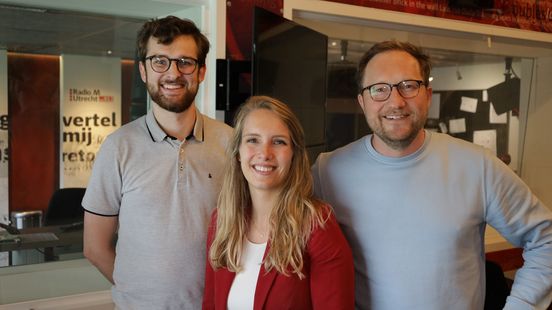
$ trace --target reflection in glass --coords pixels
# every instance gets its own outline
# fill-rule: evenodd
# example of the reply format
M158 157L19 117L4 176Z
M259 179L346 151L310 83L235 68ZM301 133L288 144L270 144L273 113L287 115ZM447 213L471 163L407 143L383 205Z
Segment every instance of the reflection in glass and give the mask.
M433 98L429 113L426 129L445 133L489 148L519 174L522 139L525 121L520 118L520 111L527 110L529 98L524 98L519 94L529 92L532 70L532 60L519 58L434 49L426 49L433 61L433 66L430 86L433 90ZM370 132L361 109L357 102L357 87L355 79L356 67L360 57L370 48L371 43L365 42L335 39L330 39L328 46L328 93L326 122L327 150L330 151L356 140Z
M0 14L0 142L0 222L19 228L20 234L12 234L0 228L0 266L17 265L82 257L82 210L77 196L81 196L87 179L82 180L83 184L68 183L69 176L88 172L91 168L95 154L86 147L101 144L102 136L95 134L96 128L115 128L145 113L146 93L138 73L135 58L135 39L137 31L146 19L3 5ZM107 80L108 76L115 76L117 81L107 83L114 86L113 90L97 87L87 79L94 75L94 70L107 63L107 69L117 74L102 75L99 79ZM58 197L60 187L78 187L69 191L77 194L74 203ZM80 109L71 115L66 111L68 102L74 103ZM102 109L116 101L118 109L102 114ZM69 206L70 210L59 212L52 208ZM73 143L72 149L61 148L66 143ZM79 59L71 64L71 59Z

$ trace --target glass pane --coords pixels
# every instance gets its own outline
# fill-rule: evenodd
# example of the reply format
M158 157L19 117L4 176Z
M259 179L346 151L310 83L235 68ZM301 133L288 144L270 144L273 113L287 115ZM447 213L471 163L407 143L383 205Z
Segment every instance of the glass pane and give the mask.
M139 77L135 61L135 46L136 32L147 19L90 13L3 5L0 11L0 74L2 78L0 104L0 221L19 228L21 235L13 235L1 230L0 235L3 239L13 238L23 240L17 244L6 242L0 243L0 266L19 265L76 258L82 258L82 211L80 204L96 152L105 136L123 124L145 113L146 91ZM59 188L81 188L60 192L55 192ZM35 247L33 242L44 242L45 247Z
M520 122L520 110L526 110L529 101L528 97L532 73L532 59L461 52L441 49L426 49L433 61L433 66L430 84L433 90L433 98L426 126L428 130L443 132L462 139L485 146L491 150L519 174L523 127L519 124L525 124L524 120ZM356 67L361 56L371 47L372 43L333 38L329 40L328 51L328 93L326 122L327 150L331 150L344 145L370 133L356 97L357 87L355 79Z

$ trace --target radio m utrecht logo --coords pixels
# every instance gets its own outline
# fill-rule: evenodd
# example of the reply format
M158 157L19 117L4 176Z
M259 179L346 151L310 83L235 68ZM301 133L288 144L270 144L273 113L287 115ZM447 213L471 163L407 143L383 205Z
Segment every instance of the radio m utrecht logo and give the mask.
M92 89L80 88L82 89L74 88L69 88L69 95L68 99L70 103L112 103L114 100L114 96L108 95L102 95L101 90L99 89Z

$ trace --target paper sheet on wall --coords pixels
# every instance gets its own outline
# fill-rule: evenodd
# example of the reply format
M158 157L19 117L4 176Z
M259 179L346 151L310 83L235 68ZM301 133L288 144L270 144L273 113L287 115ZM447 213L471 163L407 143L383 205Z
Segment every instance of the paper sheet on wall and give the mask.
M488 91L486 90L482 90L482 100L483 102L487 102L488 100Z
M448 133L448 129L446 123L444 122L440 122L439 125L439 127L442 133L446 133L444 134Z
M440 115L440 94L438 93L434 93L432 96L431 100L431 104L428 113L428 118L433 119L439 119Z
M498 115L494 107L494 105L491 101L489 111L489 122L492 124L506 124L507 122L507 112Z
M477 131L474 131L473 136L473 143L484 147L490 149L496 156L497 150L497 134L496 130L481 130Z
M461 97L461 101L460 110L463 111L467 112L474 113L476 112L478 103L478 99L469 97L463 97L465 96Z
M461 133L466 132L466 125L465 118L460 118L462 119L453 119L449 121L449 132L453 134L456 133Z

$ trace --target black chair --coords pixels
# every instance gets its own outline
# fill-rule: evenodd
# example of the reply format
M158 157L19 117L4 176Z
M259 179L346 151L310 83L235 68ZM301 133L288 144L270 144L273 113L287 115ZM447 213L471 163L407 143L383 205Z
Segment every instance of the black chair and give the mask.
M50 199L44 219L44 226L60 226L61 231L66 231L70 229L82 229L84 218L84 211L81 204L86 188L63 188L55 191ZM45 261L54 261L59 260L63 257L82 257L82 244L75 244L71 245L44 248L44 257Z
M48 226L53 225L64 225L82 222L84 218L84 211L81 204L86 188L63 188L55 191L50 199L47 211L44 220L44 224Z

